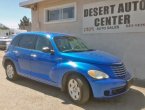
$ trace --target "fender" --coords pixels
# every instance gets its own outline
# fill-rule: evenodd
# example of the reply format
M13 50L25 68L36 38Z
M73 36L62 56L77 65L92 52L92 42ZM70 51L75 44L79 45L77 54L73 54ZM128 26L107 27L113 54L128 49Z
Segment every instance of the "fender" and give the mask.
M14 57L12 57L12 54L10 58L9 56L10 56L8 53L6 57L5 55L3 58L3 68L5 63L7 60L10 60L14 65L18 74L19 74L19 67L17 59Z
M88 80L92 80L92 79L91 77L87 77L88 75L88 70L97 70L101 71L98 67L91 64L81 62L77 62L69 61L70 62L66 62L60 63L52 70L50 74L50 78L53 79L51 80L55 82L59 85L57 86L61 88L63 79L63 77L67 74L71 72L75 72L83 76Z

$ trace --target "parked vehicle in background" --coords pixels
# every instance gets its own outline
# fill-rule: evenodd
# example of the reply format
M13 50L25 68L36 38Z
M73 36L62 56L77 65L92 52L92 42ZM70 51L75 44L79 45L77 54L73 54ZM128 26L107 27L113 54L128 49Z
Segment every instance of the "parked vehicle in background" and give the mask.
M13 34L8 37L9 41L9 42L6 43L6 50L10 44L12 40L17 34Z
M7 78L10 80L17 80L18 76L22 76L44 83L60 88L63 91L67 91L72 101L78 104L83 104L89 100L90 96L97 98L110 98L126 93L129 89L131 85L132 81L132 77L130 73L129 73L120 59L108 53L97 50L89 49L84 42L79 38L64 34L55 33L35 32L30 33L25 33L17 35L13 40L10 45L3 59L3 65L6 71Z
M3 50L7 49L8 46L12 40L11 38L7 37L0 37L0 49L4 49Z
M26 32L28 31L26 30L15 29L11 29L11 31L13 34L14 35Z
M10 44L12 40L16 35L17 34L12 34L12 35L5 37L0 37L0 49L4 49L3 50L7 49Z

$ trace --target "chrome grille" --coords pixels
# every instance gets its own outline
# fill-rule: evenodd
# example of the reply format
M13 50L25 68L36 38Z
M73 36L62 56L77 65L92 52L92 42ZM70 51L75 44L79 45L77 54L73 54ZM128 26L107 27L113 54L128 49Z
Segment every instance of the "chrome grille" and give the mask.
M117 78L125 78L127 71L124 64L119 64L121 65L115 65L111 66L112 70L113 70L113 72Z

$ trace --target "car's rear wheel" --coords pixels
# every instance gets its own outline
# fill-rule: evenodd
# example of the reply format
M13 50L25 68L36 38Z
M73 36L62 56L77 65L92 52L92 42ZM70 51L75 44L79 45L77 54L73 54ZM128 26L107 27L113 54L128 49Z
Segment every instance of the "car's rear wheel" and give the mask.
M83 104L87 102L89 100L90 96L90 91L89 86L86 80L82 77L76 74L74 74L70 76L67 83L67 90L70 97L74 103L79 104Z
M7 62L6 65L5 70L6 68L6 71L7 79L11 80L15 80L18 79L18 75L15 68L14 64L10 62Z

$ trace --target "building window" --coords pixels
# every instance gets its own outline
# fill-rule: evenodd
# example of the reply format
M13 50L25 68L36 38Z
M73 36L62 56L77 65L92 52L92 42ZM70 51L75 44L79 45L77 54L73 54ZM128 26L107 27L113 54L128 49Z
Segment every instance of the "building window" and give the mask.
M47 23L64 22L75 21L76 19L76 7L75 3L71 3L73 4L68 4L60 6L48 8L49 9L45 9L45 22Z
M48 21L59 20L60 16L60 10L50 10L52 11L48 11Z
M74 17L74 7L70 7L68 8L64 8L63 11L63 19L73 19Z

